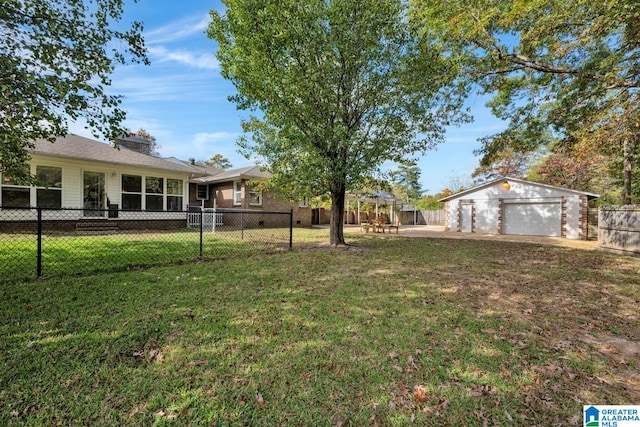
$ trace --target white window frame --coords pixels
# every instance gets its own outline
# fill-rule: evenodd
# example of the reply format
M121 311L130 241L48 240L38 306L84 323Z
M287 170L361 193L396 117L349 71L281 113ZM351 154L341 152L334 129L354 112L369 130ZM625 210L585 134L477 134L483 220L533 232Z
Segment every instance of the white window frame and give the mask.
M166 200L167 190L166 188L167 178L163 176L159 176L145 175L143 183L144 199L144 210L148 210L147 203L147 198L152 197L161 197L162 201L162 206L160 210L165 212L167 209L167 205ZM147 180L151 180L154 179L158 179L162 180L162 184L160 189L161 193L148 192L147 190L149 185Z
M255 191L253 190L253 186L249 186L249 205L252 206L262 206L263 202L263 195L262 190ZM257 196L258 201L254 201L254 197L257 195Z
M2 181L0 181L0 206L7 204L3 197L3 189L6 188L6 189L27 190L29 194L29 202L27 206L22 206L25 208L31 207L34 204L35 192L33 191L31 186L19 185L13 183L11 178L7 175L2 175Z
M242 195L243 185L242 181L234 181L233 184L233 203L236 207L237 206L242 204Z
M299 205L300 208L307 208L308 206L308 197L304 196L302 200L300 200Z
M164 204L165 206L165 210L170 212L173 211L182 211L184 207L184 180L179 178L165 178L165 200ZM178 188L179 194L175 194L170 191L169 181L179 181L180 183ZM169 209L169 204L170 206L169 199L171 198L178 199L178 197L180 201L177 209Z
M140 206L139 210L144 210L144 205L145 201L144 192L145 179L144 175L137 175L124 173L120 175L120 191L121 195L120 206L121 209L132 209L130 208L124 208L124 202L125 196L129 195L134 196L138 196L140 201ZM124 191L123 185L123 181L125 176L136 177L140 177L140 191ZM138 210L137 208L132 210Z
M55 208L62 208L63 206L62 171L62 167L57 166L39 165L35 165L36 177L38 173L38 168L47 168L56 169L60 171L60 186L51 186L47 187L38 185L40 186L35 187L36 206L40 207L41 205L38 196L38 192L39 190L59 192L60 204L61 205Z

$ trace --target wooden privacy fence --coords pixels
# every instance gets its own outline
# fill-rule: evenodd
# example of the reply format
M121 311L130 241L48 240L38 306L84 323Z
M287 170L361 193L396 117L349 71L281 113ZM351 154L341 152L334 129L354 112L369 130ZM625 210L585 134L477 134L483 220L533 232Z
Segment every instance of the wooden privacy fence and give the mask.
M445 210L419 210L417 211L402 211L399 213L400 223L403 225L425 225L445 225Z
M602 207L599 209L598 224L598 248L616 252L637 254L640 255L640 205L627 205L625 206L612 206Z

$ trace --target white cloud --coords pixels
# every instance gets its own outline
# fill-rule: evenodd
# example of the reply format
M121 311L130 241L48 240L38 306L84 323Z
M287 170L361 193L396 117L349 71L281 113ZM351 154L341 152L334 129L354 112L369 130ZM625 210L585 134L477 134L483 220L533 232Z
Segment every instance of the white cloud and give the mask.
M145 40L148 45L159 43L166 43L175 42L181 39L188 38L196 34L198 34L204 37L204 32L210 22L210 18L208 14L202 15L193 16L179 21L173 21L166 25L144 33Z
M226 142L237 138L242 134L235 132L220 131L222 132L210 132L212 133L205 132L201 132L194 135L193 140L195 144L203 144L221 142L221 141Z
M219 70L219 64L214 55L213 51L202 53L196 53L184 50L170 50L162 46L156 47L149 47L148 50L151 56L156 57L155 61L152 57L152 63L172 61L188 65L192 67L210 70Z

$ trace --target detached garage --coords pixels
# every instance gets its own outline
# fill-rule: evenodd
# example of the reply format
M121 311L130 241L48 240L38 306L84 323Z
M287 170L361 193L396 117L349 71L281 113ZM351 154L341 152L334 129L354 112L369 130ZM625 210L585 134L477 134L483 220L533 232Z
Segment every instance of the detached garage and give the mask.
M446 203L446 230L471 233L523 235L558 237L586 240L588 233L588 201L599 196L594 194L536 183L514 178L505 177L439 200Z

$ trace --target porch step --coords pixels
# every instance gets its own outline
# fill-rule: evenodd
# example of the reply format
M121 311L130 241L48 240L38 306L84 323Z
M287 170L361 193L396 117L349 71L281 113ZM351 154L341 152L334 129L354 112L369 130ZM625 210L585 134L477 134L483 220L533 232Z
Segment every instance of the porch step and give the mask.
M76 233L84 235L97 235L114 234L119 231L119 227L115 224L111 222L105 221L84 221L76 223Z

